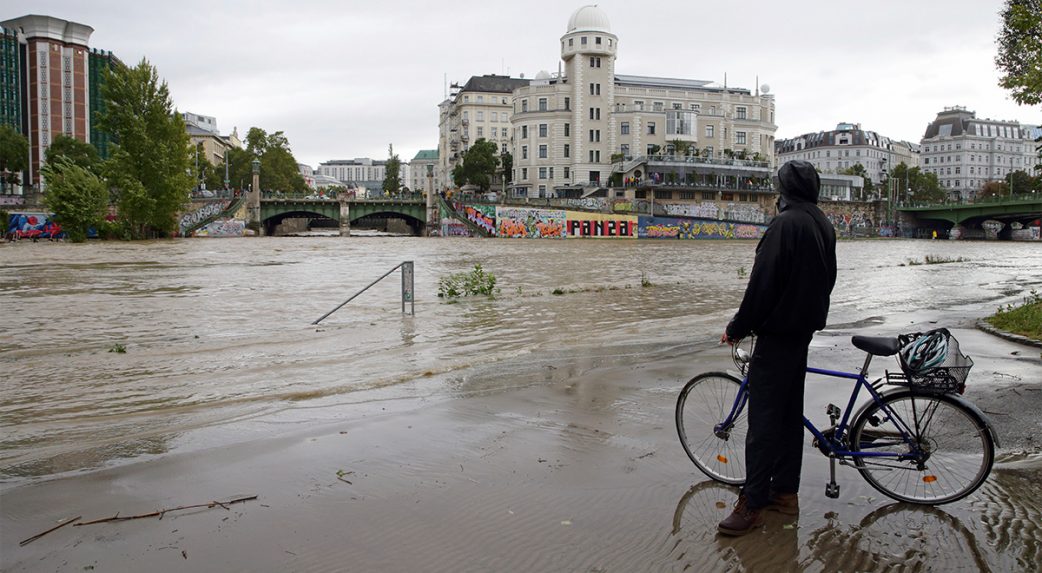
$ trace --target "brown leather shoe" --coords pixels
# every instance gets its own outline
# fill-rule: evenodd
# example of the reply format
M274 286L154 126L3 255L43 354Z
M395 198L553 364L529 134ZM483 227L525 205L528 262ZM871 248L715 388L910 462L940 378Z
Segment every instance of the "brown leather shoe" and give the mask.
M747 498L744 495L740 496L731 515L719 523L718 528L719 532L726 535L735 536L745 535L761 525L764 521L762 509L752 509L748 508Z
M769 500L769 505L764 508L766 510L779 512L786 515L798 515L799 511L798 494L792 493L771 493Z

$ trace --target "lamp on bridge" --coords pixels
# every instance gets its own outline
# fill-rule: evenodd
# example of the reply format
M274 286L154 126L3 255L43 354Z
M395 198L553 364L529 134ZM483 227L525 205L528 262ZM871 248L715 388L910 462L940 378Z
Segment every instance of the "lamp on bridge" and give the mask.
M429 162L426 166L426 173L428 181L428 190L426 198L427 220L427 235L431 237L431 227L436 220L434 213L434 197L433 180L434 164Z
M261 225L260 202L260 186L259 181L260 167L260 163L259 159L255 158L251 161L252 173L252 185L247 204L249 217L249 223L258 230L258 234L262 234Z

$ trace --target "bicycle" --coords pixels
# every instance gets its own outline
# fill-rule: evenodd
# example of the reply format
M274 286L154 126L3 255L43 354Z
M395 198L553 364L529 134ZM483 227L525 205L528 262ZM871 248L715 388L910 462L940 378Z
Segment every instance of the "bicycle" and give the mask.
M958 343L946 330L940 329L950 339L947 360L922 373L909 371L901 359L902 370L868 382L867 375L873 356L892 356L925 334L916 333L897 337L853 336L853 345L867 354L860 372L847 372L808 367L808 373L856 381L844 410L830 403L825 410L831 425L823 432L804 416L803 425L814 437L814 445L830 459L830 478L825 491L827 497L838 498L840 489L836 481L836 463L854 467L872 487L895 500L934 506L959 500L976 490L991 473L997 437L988 418L973 404L960 396L972 361L958 350ZM688 456L701 471L714 480L735 486L745 483L745 446L748 369L753 341L732 346L732 357L743 378L724 372L706 372L695 377L685 384L677 400L676 421L679 437ZM854 412L861 389L867 390L870 400ZM897 385L884 391L885 384Z

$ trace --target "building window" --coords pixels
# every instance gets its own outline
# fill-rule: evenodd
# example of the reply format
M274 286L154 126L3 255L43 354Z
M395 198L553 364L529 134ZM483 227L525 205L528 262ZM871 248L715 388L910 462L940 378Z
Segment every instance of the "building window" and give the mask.
M659 112L663 111L664 107L664 103L660 101L655 101L657 102L653 102L653 111L655 112Z
M547 98L539 98L538 101L538 111L547 111Z
M647 151L647 155L653 155L654 153L655 148L659 146L653 144L649 144L648 143L646 153Z
M695 197L695 192L691 191L680 191L680 196L678 197L682 200L693 200Z
M590 67L593 68L600 68L601 66L601 58L599 57L590 57Z
M539 179L544 180L547 178L547 168L545 167L539 167L538 174Z
M694 103L689 105L691 110L696 112L700 111L700 104Z
M554 178L554 167L550 166L552 167L549 167L549 179L553 180Z
M570 167L566 165L563 169L563 176L566 181L570 178Z
M539 124L538 130L540 139L541 138L543 138L547 137L548 129L547 124L543 123L545 124Z
M735 108L735 115L736 119L740 119L742 120L747 119L747 108L740 106Z
M630 131L630 127L629 122L622 122L620 126L620 131L621 135L629 135Z
M568 46L571 47L575 46L574 45L573 38L569 38L568 42Z
M588 44L588 38L584 36L585 37L581 37L581 45L585 45L584 46Z
M741 145L746 145L746 132L742 131L735 131L735 140L736 144Z
M598 37L595 38L595 44L597 45L601 45L602 43L602 38L598 36Z
M539 158L543 158L543 159L547 158L547 145L539 145L539 149L538 150L539 154Z
M589 110L589 120L600 120L600 108L595 108L591 107Z
M469 112L467 111L463 111L463 113L462 117L464 121L468 121L469 119Z
M705 132L705 136L710 138L714 137L715 126L711 125L706 125Z
M600 150L589 150L589 159L590 163L600 163Z
M484 122L484 112L482 111L477 111L476 114L476 120L480 122Z
M644 101L642 100L634 100L633 104L636 111L643 111L644 105Z
M654 135L656 132L656 126L654 122L648 122L647 127L647 133L650 135Z
M528 110L528 101L527 99L523 99L521 103L521 111L523 112L527 112Z
M521 169L521 179L523 180L527 180L528 178L528 167L527 169L526 167Z
M570 110L570 97L565 97L564 100L564 107L565 111Z
M570 144L564 144L563 149L563 157L565 158L569 158L570 156Z
M622 144L620 147L620 153L624 156L629 156L630 147L629 144Z
M570 136L570 124L565 122L564 127L564 136L566 137Z
M480 138L484 137L483 128L482 126L478 126L476 129L476 138Z
M522 159L527 159L528 157L528 146L524 144L521 148L522 155Z
M597 83L590 83L590 95L594 95L598 96L601 95L601 84Z

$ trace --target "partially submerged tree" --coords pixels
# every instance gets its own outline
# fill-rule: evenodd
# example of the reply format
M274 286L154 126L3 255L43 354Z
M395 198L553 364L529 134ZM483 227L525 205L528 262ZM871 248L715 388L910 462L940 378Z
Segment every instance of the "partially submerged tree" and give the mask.
M54 213L54 220L59 223L72 242L84 242L91 227L97 228L103 220L108 206L108 192L104 181L87 168L76 163L68 157L56 156L44 165L41 171L47 182L47 192L44 196L45 206Z
M131 237L136 238L173 232L176 228L176 216L188 201L193 183L190 173L192 151L182 118L174 109L167 84L160 80L156 69L144 57L136 67L118 65L106 70L102 91L107 107L98 117L99 128L112 135L116 143L104 170L114 190L120 217Z

